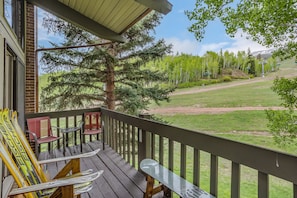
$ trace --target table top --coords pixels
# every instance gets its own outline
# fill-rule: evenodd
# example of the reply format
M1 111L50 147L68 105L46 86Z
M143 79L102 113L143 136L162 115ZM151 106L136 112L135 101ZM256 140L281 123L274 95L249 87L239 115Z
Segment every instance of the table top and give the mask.
M68 133L77 131L81 129L81 127L72 127L68 128L62 128L61 131L63 133Z
M157 161L150 159L143 159L140 165L141 170L152 177L160 182L179 195L179 196L187 198L215 198L212 195L202 190L198 187L177 175L163 166L158 163Z

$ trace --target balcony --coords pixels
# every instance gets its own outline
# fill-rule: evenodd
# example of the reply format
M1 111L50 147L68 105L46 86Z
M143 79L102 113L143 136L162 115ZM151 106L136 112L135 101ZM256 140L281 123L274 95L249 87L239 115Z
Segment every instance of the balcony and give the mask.
M152 121L148 119L149 115L141 115L142 118L131 116L103 108L34 114L27 114L26 118L48 115L59 125L72 126L78 123L82 118L84 112L91 111L101 111L102 122L104 123L104 131L99 140L91 141L91 138L87 138L87 143L83 143L83 150L88 151L99 147L103 149L97 157L82 162L83 169L92 168L105 170L104 175L96 183L96 187L85 197L107 197L141 197L145 187L145 178L138 170L140 161L145 158L154 158L166 167L208 192L218 197L251 197L268 198L273 190L275 195L284 190L287 197L297 197L297 157L292 155L280 152L221 138ZM74 137L66 137L74 140L66 149L66 155L70 155L80 151L79 146L81 142L74 133ZM53 151L41 153L40 158L49 158L62 154L62 147ZM62 165L56 164L47 168L52 175ZM247 188L251 183L255 184L251 191L247 192Z

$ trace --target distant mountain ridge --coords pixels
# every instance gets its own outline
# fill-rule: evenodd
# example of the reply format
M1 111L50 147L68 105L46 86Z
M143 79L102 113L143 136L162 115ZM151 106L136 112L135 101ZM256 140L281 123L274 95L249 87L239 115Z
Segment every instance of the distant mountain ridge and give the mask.
M272 56L272 55L275 50L276 49L269 49L267 50L263 50L257 51L250 53L255 57L259 57L257 56L261 55L261 58L267 59Z

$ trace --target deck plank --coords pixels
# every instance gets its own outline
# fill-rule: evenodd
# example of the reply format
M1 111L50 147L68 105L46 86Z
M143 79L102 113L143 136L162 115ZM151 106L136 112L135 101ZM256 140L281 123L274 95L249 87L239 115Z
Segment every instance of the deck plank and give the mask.
M117 153L109 147L107 147L104 152L109 159L111 159L114 164L119 167L123 174L125 174L134 184L138 186L139 189L143 192L146 187L146 181L144 176L138 171L134 168L127 162ZM93 143L89 143L89 144L93 149L97 148L93 146L95 144ZM102 160L104 161L103 158Z
M85 169L84 170L88 169L92 169L95 171L100 170L104 170L103 176L102 176L98 179L94 181L93 188L90 192L84 194L88 194L89 197L98 197L102 198L112 197L117 197L117 196L112 189L106 179L106 169L102 163L97 161L96 158L98 158L98 156L95 156L91 158L86 158L81 160L81 169ZM84 152L87 152L92 150L87 146L84 146ZM74 147L73 149L77 150L77 146L76 148Z
M106 145L105 150L101 150L97 155L89 158L85 158L81 159L81 170L93 169L94 171L101 170L105 170L102 176L94 182L92 190L87 193L85 193L80 197L85 198L110 198L117 197L122 198L137 197L143 197L143 193L145 189L146 185L145 176L132 167L117 153L109 147ZM52 163L47 166L51 178L62 168L65 162L58 163ZM54 157L59 157L63 156L63 149L58 149L51 153L41 153L38 159L44 159ZM102 144L98 141L96 141L87 144L83 144L83 152L86 152L94 150L98 148L102 148ZM66 148L65 155L74 155L80 153L80 145Z
M119 185L125 188L125 190L130 194L125 196L127 197L142 197L143 195L143 191L140 189L138 187L124 172L124 171L121 170L122 166L118 166L113 160L112 156L109 156L108 153L103 152L102 151L100 155L99 153L99 157L106 167L108 167L110 172L120 181L120 184ZM118 190L118 188L114 189L117 190ZM107 151L108 149L104 150Z

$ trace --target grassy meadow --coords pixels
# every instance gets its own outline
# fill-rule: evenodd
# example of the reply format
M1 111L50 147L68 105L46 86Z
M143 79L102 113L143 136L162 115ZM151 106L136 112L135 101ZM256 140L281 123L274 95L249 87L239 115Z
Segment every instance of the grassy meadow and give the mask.
M208 87L200 87L178 90L170 98L170 103L162 102L160 106L152 105L151 108L190 107L212 108L245 107L262 107L265 109L269 109L269 107L279 107L281 102L277 94L270 89L276 76L280 77L285 76L291 77L292 74L297 73L296 71L297 67L293 60L288 60L281 63L280 68L277 72L267 74L264 79L260 78L231 82L219 84L207 86ZM297 154L297 146L291 145L285 147L281 147L275 144L272 136L268 133L269 129L267 127L268 121L264 110L249 110L250 111L215 112L206 114L188 115L186 111L182 114L166 115L155 115L167 121L171 124L176 126L201 132L210 133L222 137L255 145L259 145L265 147L280 150L294 154ZM204 92L197 92L197 91L208 88L218 87L223 86L223 88ZM247 82L251 80L255 80L256 81L248 84L243 83L236 86L228 86L236 83ZM262 131L264 135L260 135ZM180 94L184 92L187 94Z

